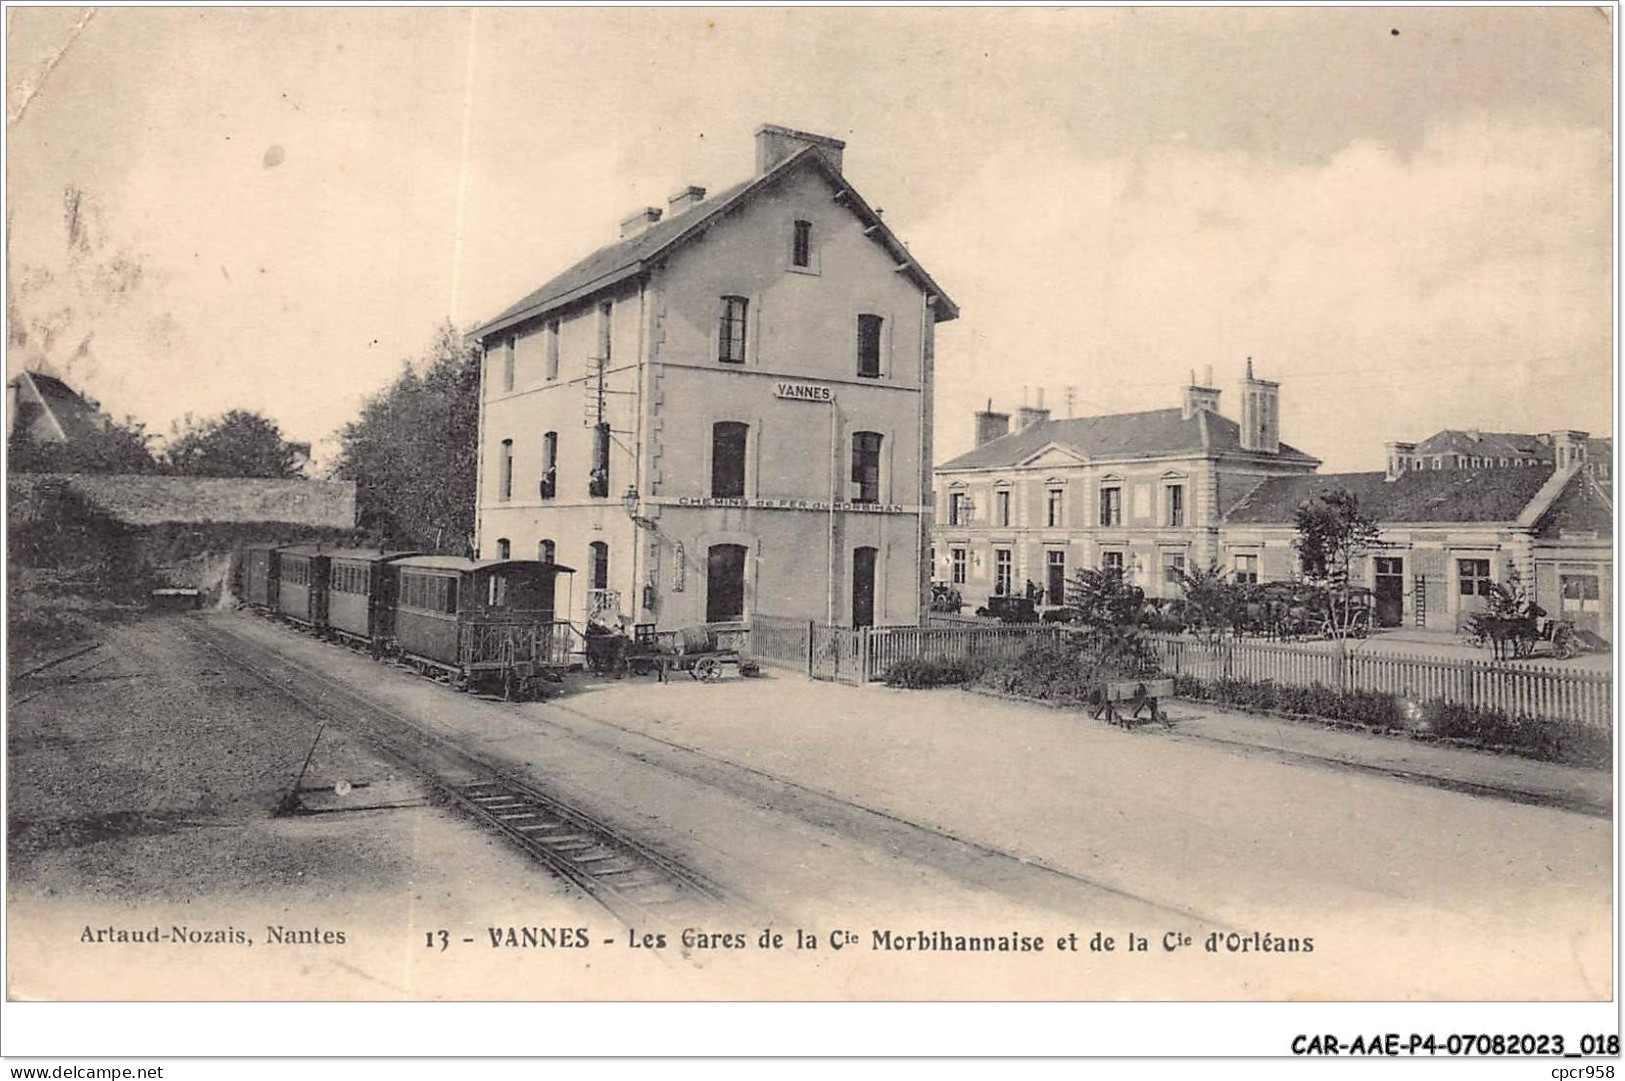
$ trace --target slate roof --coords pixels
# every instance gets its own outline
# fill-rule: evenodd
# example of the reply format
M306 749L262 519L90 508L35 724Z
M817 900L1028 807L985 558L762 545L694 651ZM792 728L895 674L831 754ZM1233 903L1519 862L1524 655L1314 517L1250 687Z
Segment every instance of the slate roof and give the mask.
M943 471L1016 466L1053 442L1091 459L1104 460L1161 457L1170 455L1241 451L1239 424L1212 411L1202 410L1185 419L1181 407L1140 412L1043 421L988 442L937 467ZM1282 442L1278 459L1318 465L1318 459Z
M65 383L55 377L39 372L24 372L14 379L13 384L26 380L32 385L41 402L60 426L69 442L94 436L105 428L105 419L99 411Z
M644 229L640 233L597 250L475 329L471 336L477 339L538 316L640 273L649 262L679 244L700 234L711 221L764 191L795 170L804 167L821 167L825 174L847 194L846 201L860 218L876 227L875 237L902 264L906 264L921 287L938 297L939 322L957 318L958 310L896 237L819 150L809 145L758 176L734 185Z
M1483 469L1451 469L1410 471L1390 483L1383 472L1316 474L1265 480L1242 500L1224 517L1227 524L1291 524L1296 507L1319 492L1341 486L1357 497L1362 510L1381 523L1514 522L1553 476L1554 469L1539 467Z
M1457 454L1496 458L1507 457L1534 458L1543 462L1555 462L1555 453L1552 447L1530 433L1489 432L1483 431L1473 432L1466 430L1444 429L1417 444L1415 454L1421 456L1444 454Z

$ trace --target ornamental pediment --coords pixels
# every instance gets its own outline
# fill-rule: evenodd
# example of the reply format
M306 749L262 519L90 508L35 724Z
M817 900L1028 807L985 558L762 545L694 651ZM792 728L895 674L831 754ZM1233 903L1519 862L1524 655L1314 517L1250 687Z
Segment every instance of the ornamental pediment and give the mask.
M1087 464L1089 459L1075 451L1056 443L1049 443L1018 464L1026 467L1071 466Z

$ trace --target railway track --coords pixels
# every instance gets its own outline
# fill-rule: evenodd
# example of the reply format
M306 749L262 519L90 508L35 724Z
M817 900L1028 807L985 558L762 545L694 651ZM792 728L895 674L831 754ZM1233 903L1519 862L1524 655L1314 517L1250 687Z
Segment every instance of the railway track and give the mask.
M719 886L617 828L540 790L527 780L472 753L414 721L358 695L339 680L197 620L188 620L181 633L262 681L318 717L353 732L418 774L447 803L481 826L495 832L624 921L672 920L691 914L743 911L746 906Z

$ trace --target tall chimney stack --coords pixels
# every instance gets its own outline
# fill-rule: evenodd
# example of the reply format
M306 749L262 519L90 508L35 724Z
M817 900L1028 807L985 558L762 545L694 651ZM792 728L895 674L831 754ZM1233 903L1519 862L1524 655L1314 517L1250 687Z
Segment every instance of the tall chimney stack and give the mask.
M755 131L756 149L756 171L758 175L765 174L780 163L808 146L815 146L839 173L842 169L845 143L832 137L797 130L773 124L763 124Z
M1008 434L1010 430L1010 417L1008 413L996 412L992 410L990 398L986 409L975 414L975 445L979 446Z

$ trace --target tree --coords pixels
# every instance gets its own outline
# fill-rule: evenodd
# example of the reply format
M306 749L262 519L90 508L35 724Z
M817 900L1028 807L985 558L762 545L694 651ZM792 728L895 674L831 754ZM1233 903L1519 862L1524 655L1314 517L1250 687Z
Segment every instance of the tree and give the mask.
M1179 613L1186 625L1211 642L1217 641L1227 634L1234 634L1244 615L1245 589L1228 578L1227 570L1211 565L1208 569L1180 573L1179 583L1183 593L1183 602Z
M151 436L147 435L143 424L127 416L122 423L110 421L102 428L92 433L79 434L70 442L42 442L31 439L27 432L27 424L19 420L8 443L8 469L21 473L91 473L140 474L155 472L160 467L148 446Z
M1293 513L1297 535L1294 542L1301 569L1307 579L1321 587L1326 625L1342 652L1361 615L1361 609L1355 604L1352 573L1355 562L1380 544L1380 525L1361 510L1357 497L1345 488L1335 487L1320 492L1300 504Z
M188 418L166 450L165 456L170 471L179 475L222 477L290 478L298 477L297 456L294 447L284 440L275 422L255 412L233 409L220 417L200 422Z
M467 554L473 547L480 376L478 358L449 320L438 329L424 356L406 363L398 379L364 403L360 417L338 432L340 452L331 472L334 477L355 482L360 525L375 541L440 553Z

